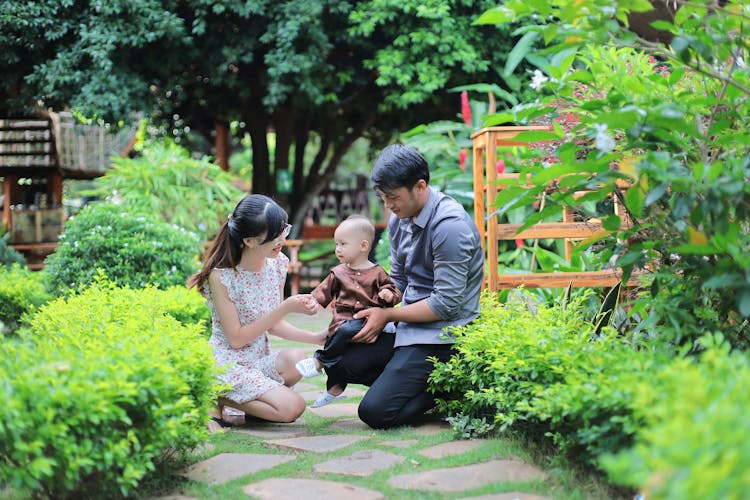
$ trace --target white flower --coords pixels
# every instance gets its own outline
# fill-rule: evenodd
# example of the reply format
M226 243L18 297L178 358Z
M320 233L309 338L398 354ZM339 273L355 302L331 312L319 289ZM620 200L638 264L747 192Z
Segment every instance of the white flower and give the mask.
M605 154L610 152L614 149L615 145L614 141L607 132L608 126L605 124L594 124L594 127L597 131L595 139L595 146L600 152Z
M533 74L531 83L530 84L530 88L537 91L541 88L543 84L549 80L539 69L535 69Z

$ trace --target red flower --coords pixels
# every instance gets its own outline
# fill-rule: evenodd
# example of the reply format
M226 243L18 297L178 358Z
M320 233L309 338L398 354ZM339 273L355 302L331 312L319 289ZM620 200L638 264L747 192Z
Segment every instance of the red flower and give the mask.
M461 112L463 119L467 126L472 127L472 116L467 91L461 91Z
M505 168L505 163L503 159L499 159L496 164L496 171L498 174L502 174L504 172Z
M467 150L466 149L462 149L459 154L459 166L464 173L466 169L466 162L468 154Z
M517 249L520 249L524 247L524 240L522 239L516 239L515 241Z

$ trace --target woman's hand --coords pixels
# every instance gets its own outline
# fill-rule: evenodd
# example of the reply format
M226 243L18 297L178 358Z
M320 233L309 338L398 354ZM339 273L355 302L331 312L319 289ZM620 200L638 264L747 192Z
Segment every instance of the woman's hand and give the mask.
M320 345L324 345L328 337L328 329L325 329L318 332L315 335L317 340Z
M299 294L288 297L283 303L286 308L288 313L301 313L309 315L313 315L317 313L319 305L312 295L308 294Z

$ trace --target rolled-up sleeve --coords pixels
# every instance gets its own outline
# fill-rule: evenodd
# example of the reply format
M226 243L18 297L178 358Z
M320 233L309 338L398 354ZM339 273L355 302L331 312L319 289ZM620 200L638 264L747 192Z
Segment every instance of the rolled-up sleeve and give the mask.
M439 318L446 320L457 318L460 314L465 296L467 284L467 277L472 256L478 244L472 231L463 220L456 218L449 218L441 221L434 229L432 236L434 272L434 288L426 303Z

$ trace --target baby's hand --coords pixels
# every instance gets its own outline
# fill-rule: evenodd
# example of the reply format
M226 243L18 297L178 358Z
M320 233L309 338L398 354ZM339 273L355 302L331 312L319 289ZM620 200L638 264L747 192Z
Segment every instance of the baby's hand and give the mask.
M291 296L284 301L289 304L289 305L292 312L302 313L309 315L313 315L317 312L319 305L312 295L306 294L299 294Z
M391 290L387 289L383 289L379 291L378 296L381 299L387 302L391 302L393 300L394 296L393 292Z

